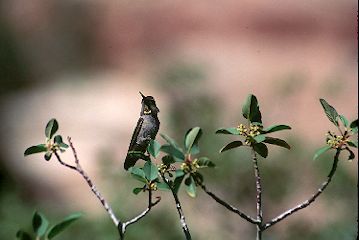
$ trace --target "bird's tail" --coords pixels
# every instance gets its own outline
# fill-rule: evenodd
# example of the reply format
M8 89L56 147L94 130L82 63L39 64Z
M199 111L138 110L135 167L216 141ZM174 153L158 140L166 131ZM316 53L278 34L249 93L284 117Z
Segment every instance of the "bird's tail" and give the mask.
M146 161L150 161L150 160L149 156L146 156L143 152L139 151L129 151L127 154L124 164L124 169L127 170L131 167L133 167L139 159L142 159Z

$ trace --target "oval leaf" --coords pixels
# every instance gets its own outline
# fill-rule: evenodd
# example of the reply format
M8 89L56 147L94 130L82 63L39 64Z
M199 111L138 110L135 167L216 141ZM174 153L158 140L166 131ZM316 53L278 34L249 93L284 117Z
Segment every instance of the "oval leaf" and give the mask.
M253 145L253 147L254 151L258 153L258 154L264 158L266 158L268 155L268 150L267 146L263 143L257 143Z
M166 165L171 165L169 164L175 163L175 160L172 156L168 155L164 155L166 156L162 157L162 163Z
M170 190L169 186L165 183L161 182L156 184L158 189L161 190Z
M349 146L353 147L358 148L358 141L357 140L355 141L349 141L347 142Z
M258 103L257 99L254 95L250 94L249 94L247 98L245 103L242 108L242 112L243 116L251 122L255 122L262 123L261 114Z
M314 156L313 159L314 160L315 160L321 155L327 151L331 149L331 147L327 145L321 148L316 151Z
M285 141L281 139L277 138L270 137L266 137L264 141L263 142L270 144L275 145L289 149L290 149L290 145Z
M52 152L50 151L46 152L46 154L44 156L45 160L48 161L50 160L52 156Z
M186 175L182 175L180 176L176 176L176 177L173 183L173 191L177 194L180 188L182 182L185 176ZM176 173L177 175L177 170Z
M291 129L291 127L287 125L274 125L270 126L266 128L261 131L263 133L270 133L283 130Z
M81 217L83 215L80 213L73 213L64 219L59 223L54 226L50 229L47 237L50 239L54 238L56 236L64 230L72 223Z
M47 150L47 148L45 144L39 144L41 145L32 146L26 149L24 153L24 157L25 156L32 154L43 152L46 152Z
M220 151L221 153L228 150L238 147L242 146L244 144L240 141L234 141L230 143L223 147Z
M45 130L45 136L49 139L51 139L54 134L55 134L58 129L58 124L57 120L53 118L53 119L50 120L47 124Z
M195 181L191 178L193 177L188 177L185 181L186 186L187 184L186 191L187 192L189 196L194 197L192 198L196 197L196 188Z
M189 130L188 130L185 136L185 148L187 153L195 154L199 152L198 147L198 142L202 134L202 129L199 127L195 127ZM192 148L195 146L197 146L193 149L195 149L195 152L192 152Z
M354 120L352 123L351 121L350 127L352 131L352 132L357 133L358 131L358 119Z
M160 135L168 144L173 146L177 148L179 148L176 142L170 137L164 134L160 134Z
M132 192L136 195L143 191L143 188L134 188Z
M219 129L214 133L219 134L227 134L236 135L240 135L239 130L238 132L237 128L231 127L233 128L223 128Z
M182 162L184 161L185 157L185 156L182 151L178 148L172 145L162 145L160 149L160 151L164 152L174 157L177 161Z
M44 215L36 211L33 216L32 223L32 225L33 229L37 236L41 237L45 234L49 224L48 220L46 219Z
M346 149L349 153L348 160L351 161L355 158L355 155L353 151L352 151L347 147Z
M339 118L344 126L347 127L349 126L349 122L347 118L345 116L341 115L339 115Z
M159 142L155 140L151 140L149 144L147 149L150 154L155 158L158 156L161 146Z
M215 164L206 157L200 157L197 162L200 167L208 167L212 168L215 167Z
M145 174L146 180L147 178L150 182L151 181L155 180L158 176L158 170L157 166L152 163L153 162L147 161L144 166L143 171Z
M264 135L260 134L261 135L258 135L253 138L257 144L258 143L263 142L266 138Z
M338 121L337 119L339 116L337 112L334 107L333 107L327 103L324 99L320 99L320 102L324 110L326 115L331 122L335 124L334 125L338 126Z
M132 167L131 169L130 167L131 176L140 181L141 182L146 183L147 181L146 182L146 177L144 172L141 168L137 167Z

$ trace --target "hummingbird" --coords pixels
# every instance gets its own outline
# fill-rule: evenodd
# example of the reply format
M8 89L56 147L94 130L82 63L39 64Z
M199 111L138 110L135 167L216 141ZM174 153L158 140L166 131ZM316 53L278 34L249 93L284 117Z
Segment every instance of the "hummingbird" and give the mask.
M157 114L159 113L159 109L156 105L155 99L151 96L146 96L139 92L142 97L140 117L135 128L133 133L128 151L124 164L124 169L127 170L136 164L137 160L141 159L146 160L145 153L149 144L151 140L154 140L158 132L160 123Z

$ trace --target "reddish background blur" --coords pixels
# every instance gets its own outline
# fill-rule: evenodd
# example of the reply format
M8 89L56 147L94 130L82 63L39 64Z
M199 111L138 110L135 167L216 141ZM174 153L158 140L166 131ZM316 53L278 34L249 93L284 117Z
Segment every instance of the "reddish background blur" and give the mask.
M74 210L84 210L88 215L92 225L101 218L108 220L100 206L80 177L52 161L48 163L35 155L24 159L23 152L26 147L44 141L43 129L49 118L56 117L60 123L61 134L72 136L84 166L109 198L118 203L118 208L129 216L142 208L144 202L130 193L135 184L121 167L140 108L139 91L155 97L160 108L161 131L180 139L188 128L198 125L204 128L207 140L201 150L215 161L219 169L207 175L213 188L250 213L254 213L252 171L248 161L235 161L242 152L224 155L234 161L226 161L217 153L225 139L213 141L215 129L225 126L236 126L241 119L240 108L247 94L252 93L258 97L265 124L282 123L292 125L293 131L281 135L292 141L293 151L290 155L282 150L274 149L273 158L263 160L264 175L267 198L264 214L269 218L307 198L326 176L330 163L326 161L312 163L311 159L315 149L323 145L324 134L332 126L323 113L318 98L324 98L340 112L352 120L357 117L358 83L357 2L346 0L295 1L198 1L191 3L180 1L91 1L5 0L0 3L0 101L1 121L0 132L1 200L2 225L5 229L0 238L8 239L31 218L31 212L35 207L56 217ZM357 159L351 163L342 161L338 178L320 200L308 209L268 231L267 239L293 239L306 228L306 234L301 239L347 239L353 239L357 225ZM197 201L182 194L188 220L196 239L253 239L253 227L219 207L201 193ZM155 219L161 213L159 209L146 223L152 228L140 224L134 239L146 234L166 233L167 225L165 220L160 224ZM176 229L180 230L172 203L170 197L163 204ZM117 234L106 221L107 225L94 231L91 236L109 234L109 239ZM182 239L180 231L178 235L160 235L159 239ZM74 231L70 233L78 239L86 239L85 234ZM288 186L274 187L287 181Z

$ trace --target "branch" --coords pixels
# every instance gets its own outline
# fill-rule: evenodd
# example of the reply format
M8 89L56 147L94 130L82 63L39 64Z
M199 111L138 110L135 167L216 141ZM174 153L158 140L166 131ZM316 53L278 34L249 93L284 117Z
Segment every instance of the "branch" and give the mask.
M76 171L80 174L81 174L91 189L91 190L95 195L101 203L107 212L110 216L111 219L116 226L116 227L121 223L114 213L111 207L99 191L95 185L87 174L82 168L80 164L80 162L77 156L76 150L73 145L70 137L67 137L68 141L72 150L74 158L75 158L75 166L68 164L62 161L57 151L53 151L59 163L66 167Z
M221 199L216 195L213 192L209 191L203 183L199 182L197 178L194 178L196 182L196 184L200 186L202 189L203 190L218 203L220 204L229 210L237 214L244 219L253 224L257 224L258 222L259 221L255 219L242 212L242 211L235 207L229 204L223 200Z
M252 158L253 162L254 172L256 183L256 202L257 222L257 235L256 239L259 240L261 239L262 231L263 214L262 209L262 196L261 179L259 170L257 157L255 152L253 148L252 150L252 154L253 156Z
M152 202L152 192L153 191L149 190L149 194L148 207L141 213L137 216L122 224L121 227L120 231L122 231L122 235L124 235L125 232L127 227L132 224L137 222L144 217L150 212L151 208L159 203L161 199L162 198L158 197L157 198L155 202Z
M265 230L266 229L281 221L282 220L296 212L307 207L316 200L317 197L324 191L331 181L334 174L338 165L339 157L341 149L337 149L336 154L335 153L333 164L329 174L328 173L327 179L326 181L322 183L321 187L318 189L316 193L312 195L309 199L298 205L290 209L285 212L274 218L264 225L263 229Z
M164 175L165 174L161 173L161 176L163 180L167 185L170 189L174 198L176 205L177 210L179 215L182 228L186 238L186 240L192 240L189 229L186 222L183 210L182 209L181 204L178 197L176 192L174 190L169 181Z

